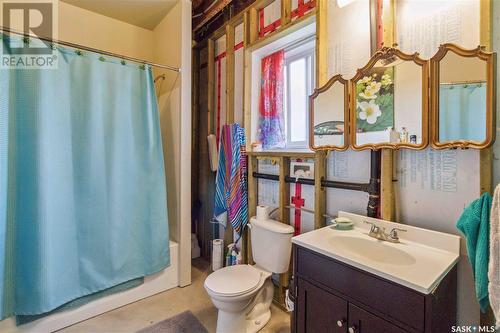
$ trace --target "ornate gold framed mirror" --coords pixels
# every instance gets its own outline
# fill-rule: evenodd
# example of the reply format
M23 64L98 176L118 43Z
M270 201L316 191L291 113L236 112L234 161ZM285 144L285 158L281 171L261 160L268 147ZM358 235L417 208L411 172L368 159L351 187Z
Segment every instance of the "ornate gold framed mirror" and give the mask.
M309 119L309 144L311 149L315 151L322 150L333 150L342 151L347 149L349 138L348 134L349 130L348 93L348 85L346 80L340 75L335 75L322 87L315 89L314 93L309 97L309 110L310 114Z
M429 139L429 104L428 100L429 82L429 62L419 57L418 53L412 54L407 54L397 49L384 47L373 55L369 62L363 68L358 69L357 73L350 82L350 140L352 148L356 150L388 148L397 149L401 148L422 149L428 145Z
M462 48L454 44L443 44L431 59L431 146L436 149L459 148L470 148L483 149L488 147L494 142L495 136L495 66L496 58L494 53L486 52L480 47L470 50Z

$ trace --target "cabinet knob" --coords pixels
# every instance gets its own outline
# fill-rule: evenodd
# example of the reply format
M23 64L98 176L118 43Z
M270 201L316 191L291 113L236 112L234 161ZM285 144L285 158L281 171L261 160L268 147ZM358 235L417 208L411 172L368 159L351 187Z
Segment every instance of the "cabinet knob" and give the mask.
M337 326L339 327L343 327L344 323L346 323L346 320L344 319L340 319L342 320L337 320Z
M350 327L349 326L348 331L350 333L355 333L356 331L356 326L354 325Z

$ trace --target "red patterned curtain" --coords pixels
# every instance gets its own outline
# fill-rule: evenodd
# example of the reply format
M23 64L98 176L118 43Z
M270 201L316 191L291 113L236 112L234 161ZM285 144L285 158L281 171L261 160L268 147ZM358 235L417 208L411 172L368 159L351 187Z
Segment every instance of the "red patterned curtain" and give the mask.
M284 112L283 108L284 88L284 49L262 59L261 79L261 83L259 129L259 138L262 143L264 149L269 149L284 148L286 143L285 137Z

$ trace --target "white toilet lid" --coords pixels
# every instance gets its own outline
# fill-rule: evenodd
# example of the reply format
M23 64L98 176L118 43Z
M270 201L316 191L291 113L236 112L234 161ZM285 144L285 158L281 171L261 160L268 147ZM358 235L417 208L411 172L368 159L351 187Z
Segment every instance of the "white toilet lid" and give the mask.
M235 296L247 293L253 290L258 286L261 279L261 272L249 265L235 265L233 266L229 266L218 270L210 274L205 281L205 287L211 291L218 294L230 296Z

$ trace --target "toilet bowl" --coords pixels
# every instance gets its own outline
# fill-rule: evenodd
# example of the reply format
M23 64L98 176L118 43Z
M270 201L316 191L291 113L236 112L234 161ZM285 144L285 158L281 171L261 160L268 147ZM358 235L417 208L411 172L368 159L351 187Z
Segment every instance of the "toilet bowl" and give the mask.
M250 226L252 241L252 251L255 265L241 265L229 266L218 270L209 275L205 281L204 286L213 303L218 310L217 327L217 333L255 333L264 327L270 319L271 315L270 308L273 298L274 288L271 278L272 273L282 273L287 271L289 266L291 250L291 240L294 230L292 226L272 220L259 221L252 217Z
M274 288L270 278L272 274L255 266L245 265L237 265L223 268L215 272L208 277L205 282L205 288L215 306L218 310L217 327L217 332L223 333L250 332L256 332L266 325L270 318L270 306L272 302Z

